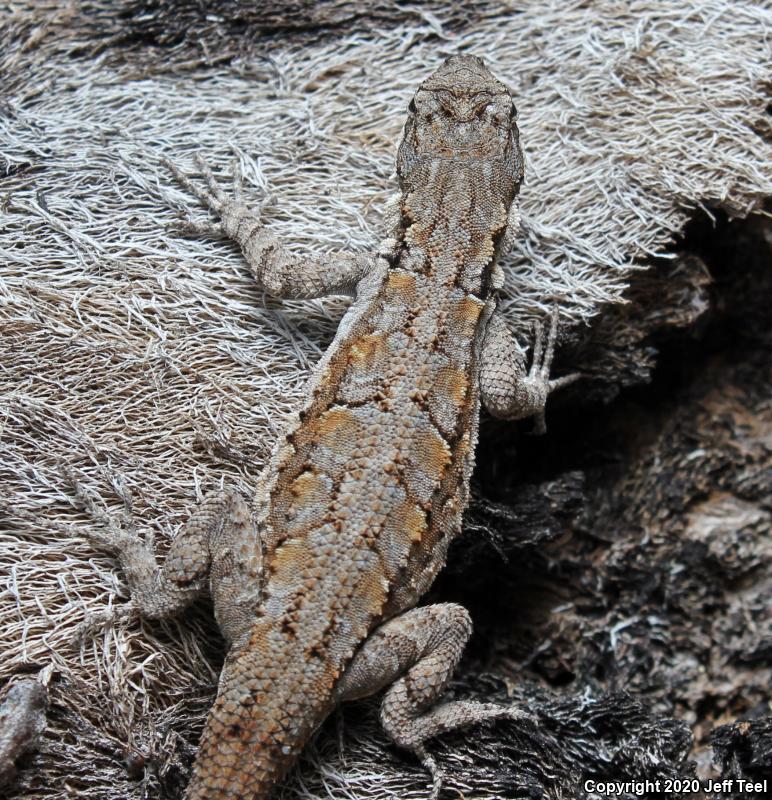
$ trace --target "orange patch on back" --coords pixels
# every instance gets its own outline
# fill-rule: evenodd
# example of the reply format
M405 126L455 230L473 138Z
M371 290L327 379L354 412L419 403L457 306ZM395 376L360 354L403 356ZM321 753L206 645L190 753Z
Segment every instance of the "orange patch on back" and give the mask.
M474 336L480 316L485 306L483 301L471 296L465 296L454 304L450 310L448 318L448 325L452 333L460 336L466 339L470 339Z
M399 566L405 563L412 545L421 541L427 530L427 522L425 512L410 500L405 500L391 510L384 524L380 542L382 554L387 564L389 571L393 574Z
M301 504L307 501L312 501L324 497L327 493L327 487L321 476L311 471L307 471L300 474L291 484L289 489L292 494L297 500Z
M412 464L429 475L440 477L451 460L452 456L450 449L446 441L434 430L420 431L416 436L410 449L410 460Z
M404 533L412 543L420 542L427 529L426 515L419 507L408 501L402 504L399 510Z
M386 339L386 335L382 332L368 334L356 340L350 345L349 352L349 362L357 366L375 366L379 361L388 351L388 345Z
M432 388L432 392L439 395L457 409L461 409L467 396L469 385L469 378L466 371L455 367L445 367L439 372Z
M314 555L304 539L291 539L277 548L271 562L271 576L272 586L289 586L299 583L300 575L306 566L314 562Z
M385 577L379 568L363 574L363 579L357 588L356 595L358 610L363 616L361 634L366 634L373 617L380 615L385 604L388 591Z
M408 242L412 243L421 248L426 248L434 229L432 225L421 225L414 222L406 232L405 237Z
M349 409L341 407L336 407L326 410L313 424L313 428L318 440L326 440L333 439L341 434L341 432L348 428L354 428L356 424L355 418Z
M406 301L411 301L414 299L416 287L416 279L414 275L406 272L393 271L389 273L386 284L386 290L391 294L398 294L404 296Z
M383 529L390 542L400 544L398 550L407 550L412 542L420 542L426 530L426 513L410 500L406 500L391 511L384 525Z

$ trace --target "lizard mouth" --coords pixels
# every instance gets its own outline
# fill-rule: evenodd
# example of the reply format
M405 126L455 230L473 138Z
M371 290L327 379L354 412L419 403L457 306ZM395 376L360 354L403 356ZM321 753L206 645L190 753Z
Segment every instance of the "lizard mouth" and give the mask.
M461 159L466 160L471 157L483 157L493 155L494 153L491 148L484 145L461 147L445 148L439 148L431 152L431 156L439 157L448 160Z
M416 136L416 152L431 157L440 157L446 159L478 157L482 158L501 154L506 145L508 132L492 127L482 131L477 130L459 131L458 129L449 132L445 130L426 132L422 135Z

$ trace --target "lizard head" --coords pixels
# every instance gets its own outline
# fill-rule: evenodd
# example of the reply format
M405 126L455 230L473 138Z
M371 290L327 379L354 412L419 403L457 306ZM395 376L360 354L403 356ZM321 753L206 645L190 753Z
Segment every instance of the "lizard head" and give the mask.
M480 58L469 55L455 55L448 59L419 87L408 108L409 114L399 152L397 165L400 178L407 179L415 166L437 159L460 161L495 160L511 164L512 179L518 183L522 178L522 157L516 120L517 112L509 89L492 74Z

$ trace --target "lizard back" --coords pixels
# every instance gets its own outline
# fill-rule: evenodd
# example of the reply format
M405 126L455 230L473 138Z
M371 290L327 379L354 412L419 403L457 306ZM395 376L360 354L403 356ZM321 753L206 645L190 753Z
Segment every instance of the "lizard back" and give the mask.
M522 161L511 95L477 58L456 55L421 85L412 103L397 161L402 195L400 242L388 267L364 288L315 375L306 405L273 458L266 516L267 546L263 600L248 640L235 643L225 664L220 691L203 738L194 783L207 797L208 764L217 761L216 779L224 796L263 798L332 707L334 685L373 627L416 603L443 564L466 503L477 433L479 349L494 302L490 297L496 251L522 176ZM223 750L234 768L223 771Z

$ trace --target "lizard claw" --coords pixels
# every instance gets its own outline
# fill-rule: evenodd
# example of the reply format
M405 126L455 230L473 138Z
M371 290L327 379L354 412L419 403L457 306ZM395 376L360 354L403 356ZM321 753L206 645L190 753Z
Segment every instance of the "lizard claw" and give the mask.
M259 216L251 212L243 203L243 172L238 158L234 157L232 164L232 196L227 195L208 163L200 154L196 154L195 161L202 179L195 181L166 157L162 161L181 187L192 194L211 212L219 218L219 223L194 220L188 211L183 209L181 213L185 218L178 225L185 232L219 237L230 237L243 246L245 242L244 237L251 237L261 226Z
M128 622L139 616L139 610L132 599L124 604L105 611L87 614L85 618L78 626L74 638L78 645L89 639L93 638L104 630L124 621Z
M423 746L420 745L414 748L414 752L421 762L430 774L432 779L432 790L430 796L430 800L438 800L442 786L442 774L436 761L433 756L429 754Z
M195 157L196 164L203 177L206 189L195 182L173 162L169 159L164 157L161 162L172 174L177 182L186 190L200 200L202 204L215 213L220 213L225 205L229 202L207 162L197 153Z
M167 230L174 231L180 231L184 234L195 235L202 235L211 236L217 238L222 238L226 235L221 224L208 221L195 220L190 214L184 212L180 212L176 221L166 225Z
M552 391L572 383L582 377L582 373L575 373L559 378L550 380L550 373L556 345L558 324L558 305L554 303L549 319L549 326L545 344L545 323L536 323L535 328L532 362L528 373L527 380L531 385L531 390L538 399L536 406L534 434L539 435L546 433L545 407L547 398Z
M546 348L544 344L544 323L537 323L535 327L535 338L531 368L529 372L529 378L547 380L553 359L556 340L558 320L558 306L554 305L549 318L549 327Z
M60 471L73 490L78 501L84 509L102 529L88 528L84 531L77 532L100 549L112 554L120 554L136 541L137 535L134 524L131 518L131 498L122 491L121 495L124 501L125 509L123 524L119 525L108 513L97 505L90 492L84 488L70 468L60 463Z

